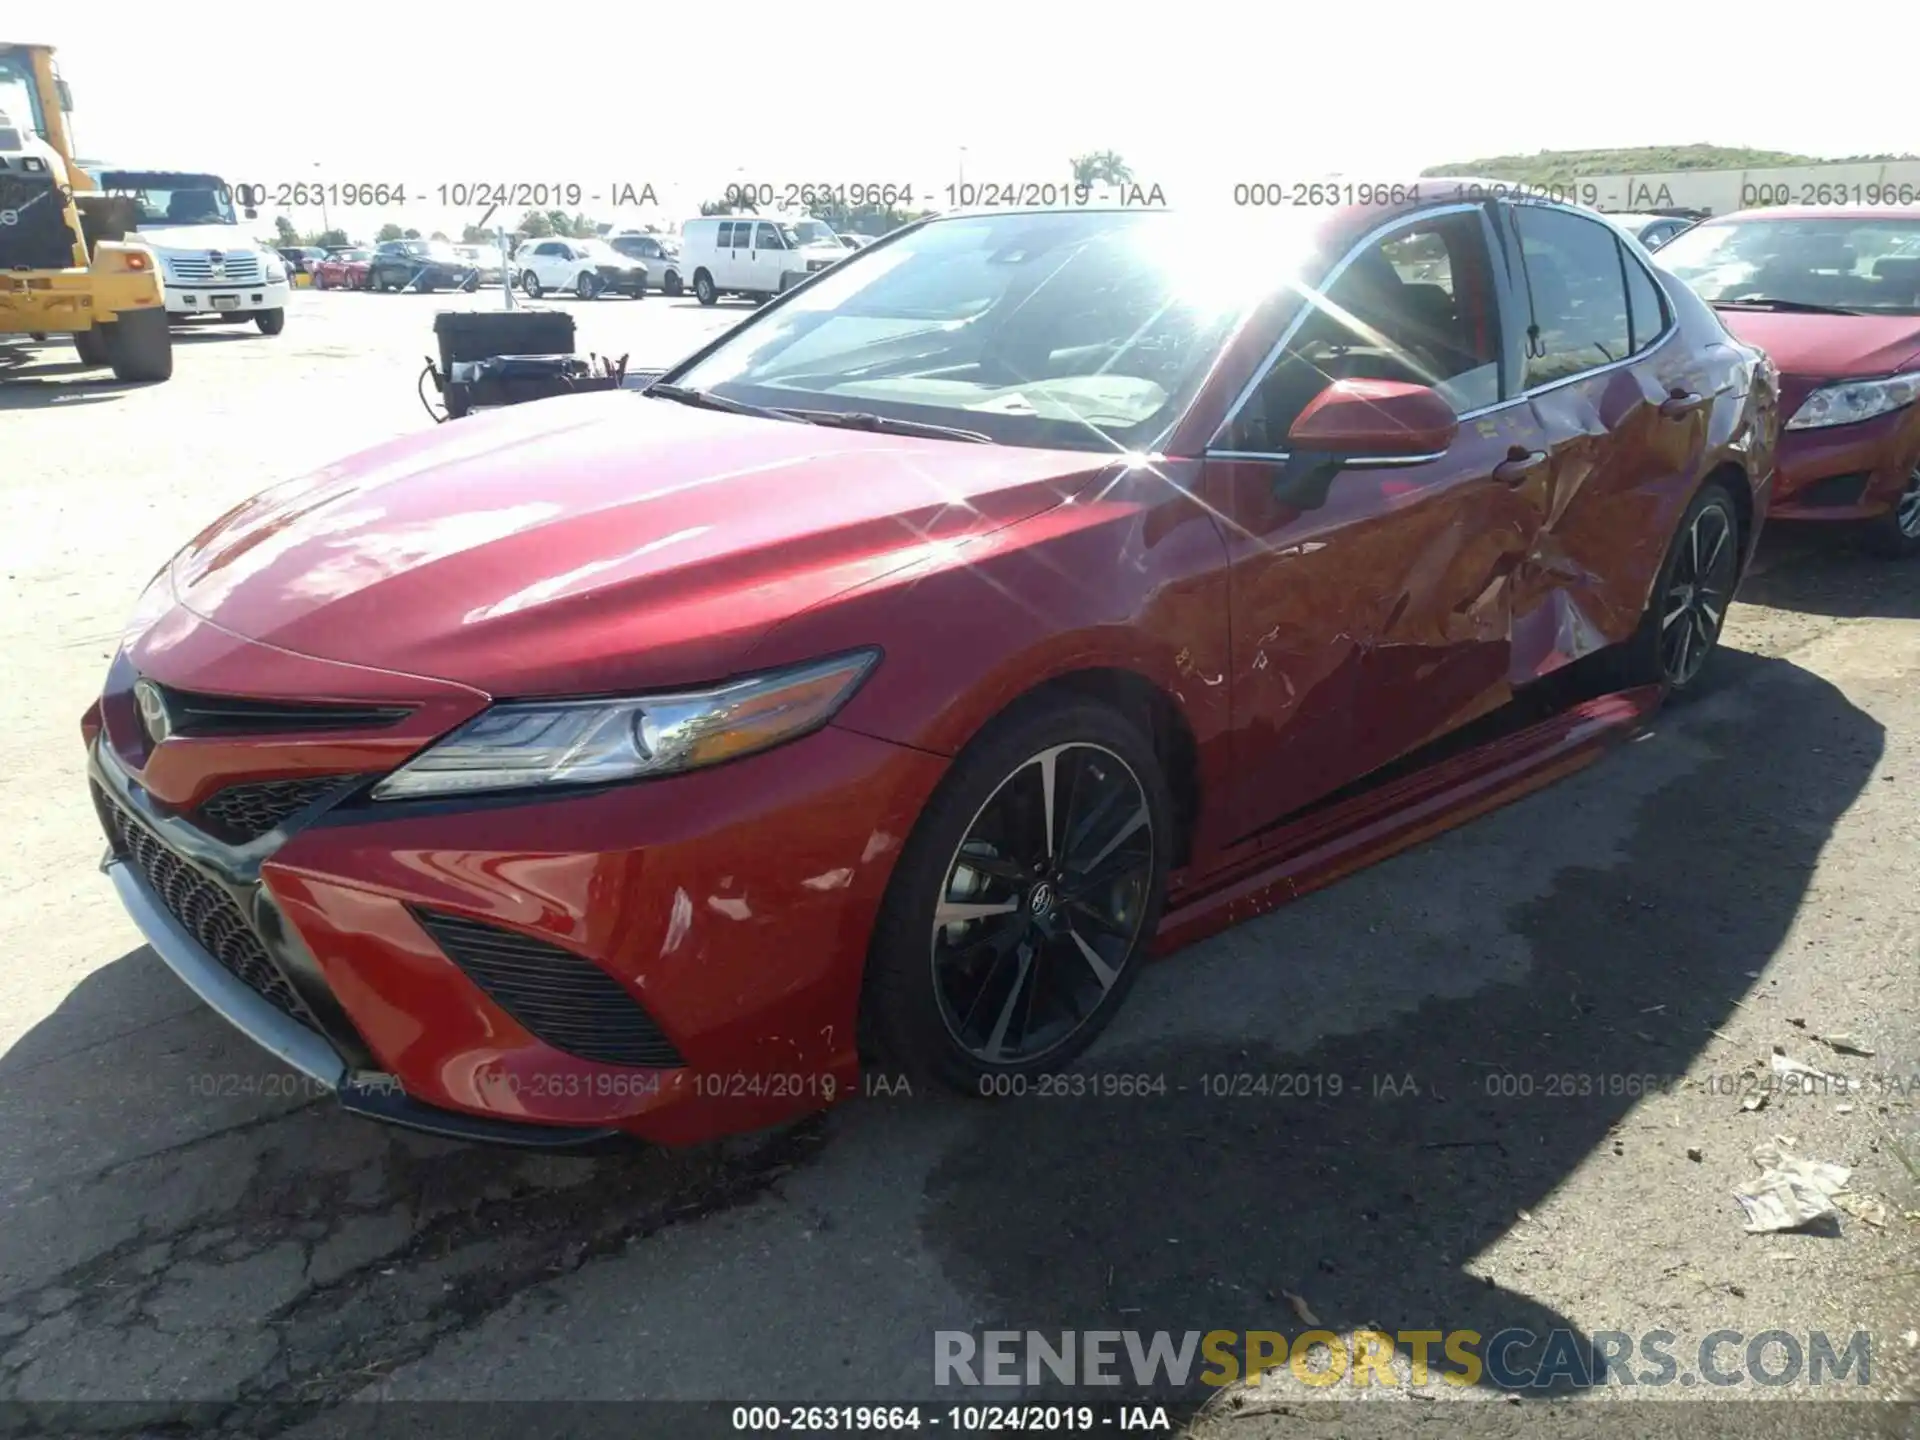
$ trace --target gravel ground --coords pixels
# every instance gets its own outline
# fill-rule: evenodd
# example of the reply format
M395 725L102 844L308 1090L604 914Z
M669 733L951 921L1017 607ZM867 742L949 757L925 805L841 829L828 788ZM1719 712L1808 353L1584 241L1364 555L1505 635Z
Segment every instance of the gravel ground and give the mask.
M1872 1374L1820 1392L1856 1403L1912 1394L1920 1309L1920 1175L1914 1086L1919 1083L1920 571L1858 559L1836 536L1775 537L1734 612L1715 689L1659 718L1648 736L1560 785L1153 968L1087 1066L1168 1079L1166 1095L1117 1101L865 1099L788 1130L692 1151L544 1159L425 1140L351 1120L306 1093L195 1001L143 946L96 867L102 845L86 797L77 727L134 594L182 539L262 485L429 422L412 390L444 298L302 293L282 337L208 331L182 343L170 385L128 389L75 373L60 346L0 352L0 648L15 664L0 704L0 834L14 882L0 905L0 1401L213 1401L204 1419L274 1434L350 1399L887 1401L979 1398L932 1387L936 1329L1301 1330L1303 1307L1328 1330L1674 1331L1682 1376L1669 1388L1505 1404L1483 1387L1405 1386L1361 1407L1279 1377L1217 1393L1197 1424L1205 1434L1896 1434L1911 1410L1732 1402L1809 1398L1809 1385L1690 1387L1697 1341L1715 1330L1871 1333ZM1803 1154L1853 1167L1852 1191L1885 1205L1884 1226L1846 1214L1828 1234L1748 1236L1730 1189L1756 1173L1749 1151L1779 1135ZM654 298L575 305L583 347L664 364L743 313ZM1776 1047L1861 1087L1744 1108ZM1220 1099L1204 1076L1242 1073L1312 1076L1307 1096ZM74 1409L69 1423L130 1427L128 1411ZM619 1412L628 1435L667 1425L651 1412ZM1875 1053L1843 1057L1816 1037L1839 1034ZM364 1436L366 1412L334 1410L332 1419Z

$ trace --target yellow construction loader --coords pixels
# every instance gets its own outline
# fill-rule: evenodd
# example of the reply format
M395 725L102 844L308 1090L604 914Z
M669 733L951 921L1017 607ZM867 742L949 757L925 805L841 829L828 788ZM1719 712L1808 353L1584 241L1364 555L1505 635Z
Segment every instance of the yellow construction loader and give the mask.
M172 350L161 277L154 252L130 237L138 213L131 199L107 197L74 160L65 117L72 107L66 83L56 77L49 45L0 42L0 338L70 333L83 363L109 367L121 381L161 381L172 376Z

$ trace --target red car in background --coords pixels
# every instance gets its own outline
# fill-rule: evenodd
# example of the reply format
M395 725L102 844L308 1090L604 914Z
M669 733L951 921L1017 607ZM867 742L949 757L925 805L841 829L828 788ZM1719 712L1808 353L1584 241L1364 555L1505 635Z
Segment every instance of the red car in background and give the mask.
M370 249L353 249L334 252L314 267L314 287L320 289L370 289L370 269L373 253Z
M1222 928L1569 772L1700 676L1767 512L1776 424L1773 369L1616 227L1572 207L1494 199L1470 182L1422 180L1372 206L1233 220L1127 208L948 215L907 226L788 292L649 387L507 408L393 442L265 493L214 522L153 577L82 728L114 886L157 953L221 1014L360 1113L443 1133L547 1146L623 1132L672 1143L770 1124L855 1090L863 1054L975 1095L1067 1065L1110 1020L1149 955ZM1196 267L1225 243L1260 265Z
M1657 262L1682 278L1715 307L1734 334L1770 353L1781 373L1784 416L1773 514L1779 519L1864 522L1864 537L1877 552L1898 559L1920 554L1920 260L1920 208L1780 207L1742 212L1699 225L1662 247Z

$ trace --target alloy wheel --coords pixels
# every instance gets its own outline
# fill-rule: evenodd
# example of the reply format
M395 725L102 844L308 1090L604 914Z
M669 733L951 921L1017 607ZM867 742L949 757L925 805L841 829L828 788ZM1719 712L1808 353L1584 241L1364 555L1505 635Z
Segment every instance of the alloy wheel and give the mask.
M1698 674L1720 633L1738 574L1738 547L1732 515L1723 503L1709 504L1697 512L1677 553L1661 608L1660 657L1664 678L1675 687L1684 687Z
M1920 466L1916 466L1896 505L1895 512L1895 523L1901 535L1908 539L1920 539Z
M1047 748L1011 771L977 812L948 868L932 920L931 951L936 997L949 1035L977 1061L992 1066L1025 1065L1059 1048L1092 1017L1133 957L1148 904L1155 864L1155 838L1147 796L1138 776L1119 755L1099 744L1071 743Z

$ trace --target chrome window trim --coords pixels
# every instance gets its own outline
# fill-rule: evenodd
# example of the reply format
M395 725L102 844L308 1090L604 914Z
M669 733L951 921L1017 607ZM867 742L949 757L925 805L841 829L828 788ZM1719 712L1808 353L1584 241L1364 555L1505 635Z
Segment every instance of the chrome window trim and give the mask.
M1643 258L1630 250L1627 256L1639 265L1660 293L1667 324L1643 349L1618 360L1520 391L1492 405L1460 414L1457 418L1463 424L1580 381L1636 363L1666 344L1680 331L1678 309L1666 294L1663 282ZM1367 247L1412 221L1449 214L1484 211L1488 203L1505 206L1518 203L1563 211L1620 236L1623 228L1578 207L1546 199L1520 202L1495 197L1483 202L1463 202L1403 215L1368 232L1349 249L1326 275L1318 293L1324 294ZM1216 448L1221 437L1228 433L1257 388L1263 382L1315 307L1309 302L1287 326L1250 381L1243 388L1202 454L1210 458L1249 460L1286 460L1289 452L1228 451ZM1508 239L1495 228L1495 237L1504 249Z
M1415 455L1342 457L1342 465L1347 468L1388 468L1414 466L1430 463L1443 459L1447 452L1439 451ZM1208 450L1207 456L1214 459L1263 462L1287 462L1293 457L1291 452L1219 451Z

